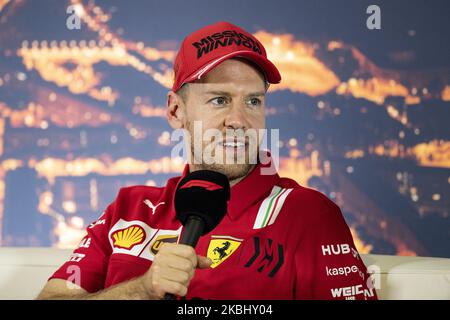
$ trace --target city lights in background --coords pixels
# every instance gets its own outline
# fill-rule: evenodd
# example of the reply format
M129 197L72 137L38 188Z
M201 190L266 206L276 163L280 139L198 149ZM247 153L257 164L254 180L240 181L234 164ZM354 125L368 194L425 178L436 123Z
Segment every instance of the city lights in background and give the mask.
M120 187L134 184L161 185L171 176L179 175L184 165L182 158L168 158L172 145L169 128L165 122L164 93L172 87L173 74L171 68L180 39L175 45L161 46L150 38L143 38L127 33L127 20L120 19L120 4L112 10L93 1L68 1L65 5L74 5L84 28L72 38L49 33L47 39L33 38L32 21L25 28L28 32L14 42L14 15L27 10L28 1L17 3L0 0L0 13L3 17L2 37L15 44L10 47L1 47L0 78L0 245L42 245L39 238L15 235L11 227L6 226L7 216L13 215L14 198L9 191L11 180L32 181L38 198L34 204L38 214L51 220L51 245L67 248L75 246L83 236L84 230L114 198ZM279 175L293 178L301 184L322 191L342 208L360 253L385 252L405 255L428 254L431 246L422 242L412 227L384 206L382 199L382 187L369 181L364 174L373 168L383 173L373 177L392 189L402 204L395 208L419 220L437 216L448 223L450 196L450 135L447 128L433 128L428 117L440 118L434 111L450 107L450 76L424 70L411 77L409 71L381 68L356 46L340 40L308 41L288 32L278 33L261 28L253 33L266 46L268 57L278 66L283 78L281 83L270 87L271 100L267 108L268 122L281 129ZM131 92L135 84L144 84L146 89L137 94ZM436 86L435 78L444 83Z

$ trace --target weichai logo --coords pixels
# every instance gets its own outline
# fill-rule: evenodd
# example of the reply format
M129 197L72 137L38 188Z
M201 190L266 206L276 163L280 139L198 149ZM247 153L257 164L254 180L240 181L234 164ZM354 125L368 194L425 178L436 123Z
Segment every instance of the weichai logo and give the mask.
M126 228L118 230L111 235L113 242L113 246L119 248L131 250L135 245L141 244L145 240L146 234L143 228L137 225L133 225Z
M357 285L353 286L330 289L333 298L338 298L343 297L347 299L352 298L358 295L364 295L365 298L369 298L374 296L374 292L372 288L364 288L363 285Z
M238 33L234 30L227 30L222 32L218 32L207 36L191 44L197 49L197 59L198 59L216 49L220 47L224 47L233 45L242 46L248 49L250 49L259 54L262 54L262 51L258 43L252 38L248 36L241 33Z

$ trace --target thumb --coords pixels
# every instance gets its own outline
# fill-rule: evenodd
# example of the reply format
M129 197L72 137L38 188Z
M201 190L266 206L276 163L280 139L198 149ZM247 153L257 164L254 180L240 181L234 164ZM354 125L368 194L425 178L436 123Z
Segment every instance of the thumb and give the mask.
M198 268L203 269L208 268L212 263L212 261L208 258L204 256L198 255L197 256L197 262L198 260L197 266Z

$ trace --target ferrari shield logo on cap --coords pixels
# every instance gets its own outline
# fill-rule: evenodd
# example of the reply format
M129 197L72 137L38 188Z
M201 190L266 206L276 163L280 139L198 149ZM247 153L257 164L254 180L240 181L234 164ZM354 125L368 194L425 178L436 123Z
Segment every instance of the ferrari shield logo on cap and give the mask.
M211 269L216 267L231 256L238 248L243 240L229 236L211 236L211 241L210 241L207 253L207 257L212 260Z

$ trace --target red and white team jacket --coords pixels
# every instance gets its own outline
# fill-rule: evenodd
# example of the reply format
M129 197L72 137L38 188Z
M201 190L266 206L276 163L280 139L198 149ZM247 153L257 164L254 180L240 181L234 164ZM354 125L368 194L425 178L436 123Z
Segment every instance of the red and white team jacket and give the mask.
M187 299L376 299L376 293L366 268L355 248L351 234L338 206L321 193L302 186L290 179L280 178L278 174L268 175L260 174L263 167L260 163L247 177L232 187L227 213L221 222L213 231L201 237L196 248L196 253L210 257L213 263L209 269L197 269L188 289ZM174 207L174 193L181 177L176 177L168 180L165 187L134 186L121 189L117 197L107 208L97 221L87 227L87 234L67 261L50 277L69 280L76 283L89 292L94 292L142 275L149 269L162 243L167 242L178 242L183 231L182 225L176 218ZM187 165L182 176L188 173Z

